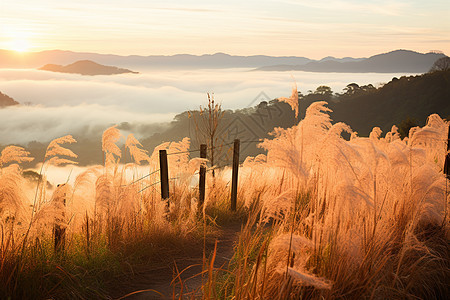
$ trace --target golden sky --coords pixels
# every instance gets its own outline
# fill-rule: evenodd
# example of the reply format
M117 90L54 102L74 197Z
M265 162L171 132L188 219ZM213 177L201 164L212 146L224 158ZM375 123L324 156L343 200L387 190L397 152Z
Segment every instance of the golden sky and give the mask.
M397 49L405 49L423 52L438 50L450 54L450 1L432 0L388 1L310 0L207 1L199 0L172 1L116 0L94 0L63 1L51 0L0 0L0 48L21 51L37 51L55 49L128 55L167 55L184 53L195 54L204 54L220 52L237 55L303 56L318 59L329 55L339 57L364 57Z

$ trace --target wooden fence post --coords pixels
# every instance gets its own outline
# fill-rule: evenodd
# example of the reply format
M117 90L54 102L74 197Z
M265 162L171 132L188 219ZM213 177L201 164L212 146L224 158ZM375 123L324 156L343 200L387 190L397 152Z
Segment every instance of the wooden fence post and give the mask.
M450 178L450 153L448 153L450 150L450 124L449 127L448 131L447 148L447 153L445 158L444 169L444 173L449 180Z
M65 250L65 246L66 228L57 223L59 221L55 219L56 223L55 223L53 228L54 236L54 252L58 254ZM65 217L66 195L64 194L62 201L63 208L62 217L60 221L62 223L65 221ZM58 184L58 188L65 184Z
M206 176L206 169L205 165L200 167L199 176L199 195L198 210L200 213L203 208L203 206L205 198L205 194ZM207 150L207 145L205 144L201 144L200 147L200 158L206 158Z
M232 176L231 199L231 209L232 211L236 211L237 196L238 184L238 178L239 160L239 156L240 140L235 138L234 143L233 155Z
M159 150L160 166L160 174L161 194L161 198L164 199L168 199L169 197L169 181L168 170L167 155L167 151L165 150ZM169 203L166 204L169 206Z

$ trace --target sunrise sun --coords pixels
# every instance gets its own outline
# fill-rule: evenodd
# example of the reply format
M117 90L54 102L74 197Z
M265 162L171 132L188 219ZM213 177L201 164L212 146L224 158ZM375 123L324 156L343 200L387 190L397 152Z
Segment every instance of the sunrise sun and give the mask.
M10 44L10 49L19 52L25 52L29 50L30 46L29 42L24 38L17 38L13 40L12 40Z
M4 44L7 49L15 51L20 53L24 52L29 51L32 46L31 41L34 34L30 31L22 28L15 28L7 26L4 26L0 32L0 35L3 35L4 39Z

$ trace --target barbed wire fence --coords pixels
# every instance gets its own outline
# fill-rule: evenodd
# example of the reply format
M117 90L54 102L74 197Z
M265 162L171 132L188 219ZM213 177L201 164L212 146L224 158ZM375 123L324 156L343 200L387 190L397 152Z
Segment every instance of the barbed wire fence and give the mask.
M213 147L209 147L205 144L201 144L199 149L194 149L190 150L167 153L167 150L160 150L159 156L160 160L160 164L159 168L141 177L136 179L129 183L121 185L121 187L131 186L157 173L160 173L160 180L150 183L146 185L137 192L140 193L152 187L156 192L158 190L154 187L160 183L161 189L161 199L169 199L169 181L177 180L181 177L173 177L169 178L169 169L167 161L168 156L187 154L200 152L200 158L206 159L207 150L211 150L217 148L223 149L225 147L229 146L227 151L232 151L233 155L233 160L224 164L218 164L208 168L203 165L201 165L199 170L194 173L194 176L198 174L199 176L199 209L203 205L205 196L206 174L215 170L224 168L225 167L232 167L231 192L231 203L230 207L234 212L236 209L239 160L239 152L240 144L249 143L261 143L261 140L252 140L242 141L236 139L232 142Z

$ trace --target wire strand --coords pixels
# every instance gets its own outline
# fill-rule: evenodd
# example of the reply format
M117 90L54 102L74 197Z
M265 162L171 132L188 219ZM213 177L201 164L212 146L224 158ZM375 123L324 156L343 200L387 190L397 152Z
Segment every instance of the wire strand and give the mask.
M202 150L198 149L193 149L195 150L179 151L180 152L167 153L168 157L170 155L175 155L189 153L198 152ZM232 145L234 144L234 140L233 142L228 143L213 147L208 147L207 150L210 150L220 148L226 146ZM252 141L240 141L240 143L259 143L263 141L258 140L254 140Z
M151 187L161 182L162 181L158 181L154 183L148 186L147 186L137 192L139 193L149 188L150 187Z
M199 149L196 149L192 150L182 151L170 153L166 154L169 155L173 155L189 153L198 152L201 150ZM158 169L126 185L122 185L122 186L126 186L131 185L161 170L159 169ZM213 171L217 169L232 165L232 163L231 163L223 165L209 168L205 171L208 172ZM212 147L208 147L207 150L210 150L223 147L225 146L234 145L234 141L229 143L218 146ZM145 187L138 192L139 193L161 182L162 181L158 181L146 187ZM257 140L253 140L249 141L240 141L240 143L260 143L263 141ZM178 177L174 177L176 178L171 178L168 180L175 180L180 178Z
M201 150L199 149L195 149L197 150L192 150L182 151L170 153L167 154L168 156L171 155L183 154L187 153L198 152Z
M159 169L156 170L136 180L132 182L127 184L121 185L121 187L126 186L132 185L133 184L149 176L150 176L155 173L161 170Z
M154 183L149 185L138 191L138 193L139 193L147 189L148 188L160 183L162 182L160 181L156 181L158 182L154 182ZM169 178L169 180L176 180L180 178L181 177L171 177L173 178Z

